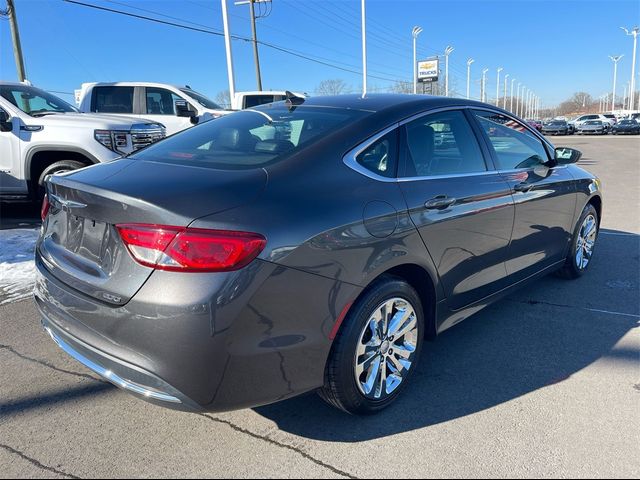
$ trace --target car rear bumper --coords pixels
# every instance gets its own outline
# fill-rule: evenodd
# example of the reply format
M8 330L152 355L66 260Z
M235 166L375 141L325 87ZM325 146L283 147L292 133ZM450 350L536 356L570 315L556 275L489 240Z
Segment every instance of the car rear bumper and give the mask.
M108 305L70 288L51 275L36 253L37 272L35 298L45 330L64 351L106 380L144 400L175 409L190 411L225 411L268 404L322 387L325 367L332 343L329 336L339 313L362 289L335 280L257 260L241 271L221 274L184 274L168 272L155 272L130 302L123 306Z
M90 346L66 333L48 318L43 312L42 326L58 346L66 353L104 379L125 390L150 402L185 410L195 411L201 408L170 385L151 373L113 357Z

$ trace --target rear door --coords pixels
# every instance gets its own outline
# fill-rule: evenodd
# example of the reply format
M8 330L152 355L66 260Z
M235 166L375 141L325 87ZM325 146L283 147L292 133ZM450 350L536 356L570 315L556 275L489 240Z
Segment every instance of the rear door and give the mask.
M404 161L400 184L408 205L410 214L436 266L451 309L457 310L496 292L505 286L506 276L505 262L511 235L514 216L514 206L510 190L503 178L494 168L487 149L478 142L479 131L474 131L463 108L424 115L404 125L401 132L401 149Z
M135 112L134 106L135 104L135 87L131 86L118 86L108 85L106 86L96 86L92 89L91 98L91 112L98 113L106 113L110 114L132 116Z
M487 110L473 110L474 115L484 134L496 164L502 176L512 190L515 203L515 219L512 238L507 261L507 271L514 281L518 281L563 259L572 233L577 199L574 180L568 169L563 167L548 168L542 164L550 159L550 152L543 141L530 129L513 118L500 113Z

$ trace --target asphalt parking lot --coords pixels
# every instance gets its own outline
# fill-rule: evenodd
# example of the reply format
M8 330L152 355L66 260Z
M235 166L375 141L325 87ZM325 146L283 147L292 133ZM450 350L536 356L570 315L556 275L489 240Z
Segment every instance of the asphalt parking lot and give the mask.
M602 177L605 204L601 235L590 272L575 282L548 277L490 307L447 332L427 347L412 385L392 408L375 417L355 418L336 412L313 394L262 408L220 414L202 415L175 412L141 402L103 382L62 353L41 330L38 314L29 299L0 304L0 477L69 478L96 477L394 477L640 477L640 137L569 137L553 137L554 144L574 146L585 153L580 165ZM0 221L4 229L34 229L37 213L28 208L3 207Z

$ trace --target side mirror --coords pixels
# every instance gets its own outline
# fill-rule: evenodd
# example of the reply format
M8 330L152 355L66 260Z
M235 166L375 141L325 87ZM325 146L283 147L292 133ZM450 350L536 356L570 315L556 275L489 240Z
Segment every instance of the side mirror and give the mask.
M197 123L197 113L189 109L189 105L187 101L183 100L175 100L175 103L174 103L176 115L179 117L190 118L191 123Z
M554 160L557 165L565 165L577 163L580 159L583 153L573 148L563 147L555 148L555 156Z
M13 125L12 120L9 116L5 111L0 110L0 131L3 132L11 132L13 129Z

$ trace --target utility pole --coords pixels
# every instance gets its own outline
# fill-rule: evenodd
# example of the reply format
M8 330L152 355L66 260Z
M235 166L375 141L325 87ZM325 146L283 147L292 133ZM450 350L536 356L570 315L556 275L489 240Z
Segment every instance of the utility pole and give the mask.
M475 61L471 58L470 57L467 61L467 81L466 98L469 99L470 97L470 74L471 64Z
M255 66L256 71L257 87L258 91L262 91L262 87L260 66L257 39L256 24L256 20L254 6L254 0L249 0L250 9L251 23L253 45Z
M514 77L511 81L510 96L510 112L513 113L513 98L514 88L514 84L517 79L515 78Z
M257 18L255 12L254 3L264 3L272 1L270 0L244 0L235 2L236 7L237 6L249 4L251 25L254 60L256 73L257 87L259 91L262 91L261 71L260 66L258 47L256 23Z
M504 78L504 82L503 101L503 109L506 110L507 96L507 90L509 74L506 74Z
M417 95L417 37L423 30L420 26L415 26L412 31L413 45L413 93Z
M230 99L233 104L235 94L235 82L233 65L231 41L229 28L228 15L227 0L221 0L223 23L224 28L225 44L229 89Z
M451 46L447 46L445 50L445 96L448 97L449 95L449 56L454 50L455 49Z
M7 0L7 13L12 37L14 54L19 82L24 82L26 78L24 63L20 38L14 2L13 0Z
M362 26L362 50L363 72L363 97L366 96L367 90L367 64L366 41L366 21L365 0L361 0L361 12L362 20L361 18Z
M481 101L485 103L486 97L486 74L489 70L488 68L484 68L482 72L481 93Z
M633 109L634 103L635 89L636 61L637 41L638 35L640 32L640 27L635 26L631 31L623 27L620 28L627 34L625 35L633 36L634 40L633 48L632 67L630 87L630 109Z
M611 108L612 114L615 109L616 84L617 82L617 69L618 63L624 55L619 55L617 56L609 56L609 58L613 61L614 65L613 89L612 92L612 104Z
M500 80L500 74L503 69L503 67L499 67L497 70L497 74L496 91L496 106L499 106L499 100Z

